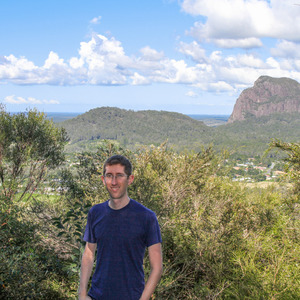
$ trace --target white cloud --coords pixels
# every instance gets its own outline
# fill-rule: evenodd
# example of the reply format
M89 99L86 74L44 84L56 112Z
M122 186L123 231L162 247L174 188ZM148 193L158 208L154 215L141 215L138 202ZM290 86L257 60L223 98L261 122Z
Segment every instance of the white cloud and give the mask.
M193 60L200 63L208 61L207 60L207 59L205 51L196 41L191 42L193 43L187 44L183 42L180 42L180 46L179 51L184 54L188 56L192 57Z
M154 70L154 72L152 72L151 77L152 78L154 82L173 83L178 83L191 84L196 81L199 76L201 72L201 70L199 70L195 67L188 67L185 61L181 60L177 61L172 59L166 59L168 60L161 61L163 68L159 70Z
M282 57L295 58L299 59L300 57L300 44L298 44L284 40L282 40L277 44L276 48L272 48L271 50L271 54L276 57Z
M88 42L82 42L79 52L80 57L84 62L87 68L87 79L89 83L94 84L104 84L111 85L126 84L127 80L126 75L128 75L128 68L131 63L131 59L125 55L123 47L122 48L121 43L113 38L109 39L102 35L94 35L92 39Z
M215 92L229 92L234 91L234 89L231 85L226 82L222 81L220 81L213 83L209 84L209 90L211 90Z
M19 78L21 82L22 81L27 78L32 77L34 72L38 69L34 64L35 63L28 61L25 57L17 58L13 55L8 55L10 56L5 56L3 60L5 62L0 64L0 80L3 80L14 81L14 79Z
M83 59L82 58L72 57L69 62L71 67L75 69L79 69L79 68L83 67L84 63Z
M59 104L59 101L55 100L39 100L33 97L28 97L27 99L23 97L18 97L14 95L12 95L5 97L4 100L5 103L14 104L35 104L33 105L42 104Z
M239 54L234 56L232 55L227 57L223 60L229 64L229 66L233 67L244 68L242 67L257 69L262 69L266 67L266 64L260 59L251 54Z
M213 51L210 56L210 58L212 62L217 63L221 61L222 59L222 52L220 51Z
M15 95L12 95L5 97L4 101L5 103L16 104L21 104L28 103L27 100L21 97L19 97L15 98Z
M146 60L154 61L158 61L162 59L164 57L164 53L163 52L159 52L154 49L153 49L148 46L147 46L143 48L139 51L142 53L142 58Z
M247 38L243 39L216 39L212 41L219 47L224 48L229 48L227 49L234 48L241 48L248 49L261 47L264 45L263 44L260 39L254 38Z
M91 21L90 19L90 23L95 25L100 23L100 21L102 17L100 16L96 17L94 17Z
M280 64L272 57L271 57L267 59L267 63L271 68L278 69L280 68Z
M141 75L136 72L131 77L132 81L132 85L145 85L150 84L150 81L145 77Z
M193 98L197 98L198 96L198 94L193 91L188 91L186 94L186 96Z
M58 54L54 53L56 52L51 51L49 54L49 55L45 62L44 67L45 69L49 69L54 66L61 66L65 67L67 65L64 62L64 60L59 58Z
M239 51L218 50L209 52L203 43L194 41L189 43L179 42L177 51L192 60L167 58L161 50L161 52L147 46L142 48L139 55L127 56L121 42L113 37L109 38L96 33L89 41L81 42L77 56L65 60L52 50L41 67L23 57L18 58L13 55L0 57L0 83L27 84L72 85L144 85L154 83L185 84L207 91L226 92L232 93L250 85L261 75L267 75L277 77L290 77L298 80L300 73L299 45L291 42L281 41L267 58L263 59L256 54ZM14 101L20 103L25 101L34 103L33 99L23 99L13 96L6 101ZM226 38L225 43L235 41ZM246 44L252 38L243 40ZM42 103L56 103L50 101ZM251 0L254 4L256 0ZM243 41L239 39L237 43Z
M214 40L220 46L225 45L227 49L231 44L223 40L235 40L233 47L249 48L261 46L258 39L265 37L269 37L289 40L294 41L300 41L300 16L299 9L295 9L295 1L289 0L284 1L280 0L209 0L184 0L182 3L182 10L194 16L206 16L205 22L196 22L189 32L195 38L200 41L207 40Z

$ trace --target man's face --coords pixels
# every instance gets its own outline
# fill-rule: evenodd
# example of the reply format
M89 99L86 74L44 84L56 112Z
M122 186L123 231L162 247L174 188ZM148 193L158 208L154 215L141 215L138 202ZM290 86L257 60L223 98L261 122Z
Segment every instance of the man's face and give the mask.
M106 187L111 199L118 199L127 198L127 189L129 185L133 182L134 176L132 175L128 176L125 172L125 167L119 164L115 164L117 165L107 165L106 168L105 176L101 177L103 182Z

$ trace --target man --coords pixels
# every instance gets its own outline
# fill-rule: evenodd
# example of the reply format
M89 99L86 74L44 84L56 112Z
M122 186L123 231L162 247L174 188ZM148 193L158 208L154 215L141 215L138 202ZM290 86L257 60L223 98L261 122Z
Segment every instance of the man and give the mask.
M161 235L156 215L150 210L134 200L128 197L127 188L134 180L131 163L125 156L116 155L109 158L104 164L102 180L110 196L109 201L93 206L89 212L84 238L86 244L82 259L79 292L79 300L93 299L98 300L149 300L161 278L162 270ZM143 260L146 246L148 249L151 271L146 284L144 282ZM97 251L96 268L92 278L91 288L87 294L88 282L93 269L96 247Z

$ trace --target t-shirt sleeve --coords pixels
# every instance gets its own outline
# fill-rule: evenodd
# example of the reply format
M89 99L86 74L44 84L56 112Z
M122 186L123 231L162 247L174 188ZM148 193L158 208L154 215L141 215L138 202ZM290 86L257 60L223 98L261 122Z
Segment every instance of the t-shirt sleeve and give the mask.
M88 214L87 221L87 222L84 235L83 238L84 241L91 243L96 243L96 240L93 229L91 228L93 227L92 224L92 210L91 208Z
M155 213L152 213L149 218L148 223L148 227L146 239L146 246L148 247L155 244L163 242L162 241L161 234L159 224L156 216Z

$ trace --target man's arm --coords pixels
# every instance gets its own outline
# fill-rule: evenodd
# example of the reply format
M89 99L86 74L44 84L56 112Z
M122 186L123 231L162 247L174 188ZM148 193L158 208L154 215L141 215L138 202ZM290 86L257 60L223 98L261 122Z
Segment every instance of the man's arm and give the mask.
M157 244L152 245L148 248L151 271L140 300L149 300L155 289L161 277L163 268L162 260L162 256L161 243L157 243Z
M88 283L93 269L95 254L95 252L97 244L87 242L85 248L82 258L81 265L80 279L80 283L78 292L79 300L86 300L91 298L87 296Z

